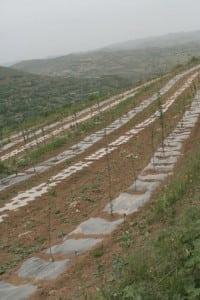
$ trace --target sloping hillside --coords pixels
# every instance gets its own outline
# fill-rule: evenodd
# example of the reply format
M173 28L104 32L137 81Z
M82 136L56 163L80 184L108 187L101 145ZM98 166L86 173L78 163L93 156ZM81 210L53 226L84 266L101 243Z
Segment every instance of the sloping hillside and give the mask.
M65 108L69 110L71 106L78 102L84 101L83 105L87 104L87 100L93 99L94 97L99 98L130 86L130 82L118 76L103 76L96 78L65 78L55 77L57 78L29 74L24 72L3 67L0 67L0 128L5 131L8 129L16 129L16 127L24 126L27 123L37 123L40 119L46 117L48 120L48 115L56 112Z
M89 78L107 75L116 75L134 81L138 79L146 79L153 74L157 75L168 71L177 64L181 64L186 62L194 56L200 56L200 43L199 32L189 33L184 38L182 34L169 35L157 38L147 39L140 41L132 41L91 52L76 54L72 54L56 58L25 61L14 65L13 68L23 70L31 73L61 76L68 77L72 76L74 77Z
M199 75L200 65L195 65L149 83L138 87L137 93L132 90L107 100L103 105L94 107L74 116L73 126L65 127L67 120L58 124L58 129L62 130L64 141L61 148L56 136L54 122L47 129L52 136L49 142L41 132L42 139L37 142L39 134L30 138L35 142L31 147L46 155L39 161L29 161L28 166L22 166L7 178L5 173L1 181L0 200L0 299L29 299L34 300L59 298L65 300L80 299L131 299L145 297L151 295L151 299L164 299L166 295L171 299L198 299L200 286L199 281L199 150L198 144L200 133L200 79ZM10 163L9 154L15 154L15 161L20 163L24 158L20 149L27 146L26 139L19 141L19 135L12 136L13 148L1 149L1 160L8 153L6 163ZM32 148L26 147L27 158L32 156ZM159 191L163 187L161 198L155 201L155 196ZM52 150L44 153L43 148ZM11 142L8 138L4 146ZM57 147L47 148L52 144ZM109 275L114 264L114 271ZM184 210L188 210L186 218ZM154 245L151 241L156 238Z
M199 44L200 40L200 31L193 31L189 32L186 32L170 33L166 35L156 37L152 37L143 39L132 40L125 42L114 44L107 47L104 49L119 50L126 50L146 48L153 48L157 47L162 48L167 48L177 46L181 46L185 47L186 44L191 43L195 43Z

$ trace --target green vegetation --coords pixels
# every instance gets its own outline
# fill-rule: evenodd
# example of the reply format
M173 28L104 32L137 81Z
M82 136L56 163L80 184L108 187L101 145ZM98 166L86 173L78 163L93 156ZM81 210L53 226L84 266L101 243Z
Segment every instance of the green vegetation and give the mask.
M14 70L7 68L0 67L0 138L7 129L14 130L18 129L19 130L34 124L41 123L49 122L60 119L97 101L100 101L104 97L121 90L129 87L131 83L128 81L118 76L104 76L96 78L70 78L54 77L56 78L33 75L19 71Z
M0 266L0 275L4 274L5 273L7 269L12 268L19 264L19 262L20 262L31 254L35 252L40 251L42 248L42 243L44 242L40 242L40 245L36 246L24 247L19 243L17 243L12 246L9 244L0 244L0 249L4 249L6 253L9 253L13 255L13 257L10 261L6 262L3 266Z
M102 246L100 247L99 247L93 250L92 255L93 253L94 258L98 258L104 255L105 251L104 247Z
M186 62L190 61L187 67L199 63L200 50L200 46L196 45L189 48L180 49L174 46L173 48L152 48L136 50L110 51L99 51L77 55L73 55L45 61L49 67L55 69L58 62L59 70L52 73L49 71L45 71L45 65L40 60L38 64L34 61L30 63L31 66L42 68L41 71L35 71L41 75L35 75L8 68L0 67L0 137L7 135L9 131L24 130L29 127L34 126L40 127L54 121L61 120L65 117L102 100L109 96L129 88L135 84L160 75L164 74L174 68L176 72L184 68ZM32 72L34 72L31 67L29 67L29 62L25 62L26 68L21 67L17 64L16 68Z
M76 126L72 126L71 129L66 132L64 132L62 136L54 137L52 135L52 138L42 144L37 145L37 147L33 149L28 150L18 159L14 158L9 160L0 166L0 177L13 172L19 172L21 168L23 168L36 163L43 160L48 157L49 157L59 150L63 152L66 147L76 143L87 134L87 135L92 133L108 125L111 120L118 118L131 109L136 105L140 103L142 97L146 97L153 93L156 89L161 87L168 79L168 77L160 79L159 82L149 85L143 88L133 97L129 97L124 101L120 103L115 107L110 110L104 112L100 112L100 114L95 116L83 123L77 124Z
M185 34L185 33L125 43L122 45L116 45L97 51L87 53L73 54L51 59L27 61L14 65L12 69L0 67L0 136L5 135L10 131L26 129L28 127L52 122L56 120L61 119L93 103L100 101L110 95L128 88L139 82L165 74L173 68L176 71L180 71L186 64L190 66L199 63L200 51L199 32L192 32ZM189 64L186 63L190 60ZM38 75L29 74L33 73Z
M135 216L125 227L120 239L121 247L125 250L123 254L118 256L113 256L113 271L109 279L112 283L101 289L96 298L101 299L147 299L151 300L162 299L190 299L196 300L200 298L200 206L199 200L200 190L199 186L200 170L200 146L198 145L190 154L186 161L164 187L151 209L147 208L142 211L140 216ZM136 232L138 235L136 239Z
M0 160L0 178L8 175L12 174L13 170L14 171L12 167L10 165L6 165L2 162Z

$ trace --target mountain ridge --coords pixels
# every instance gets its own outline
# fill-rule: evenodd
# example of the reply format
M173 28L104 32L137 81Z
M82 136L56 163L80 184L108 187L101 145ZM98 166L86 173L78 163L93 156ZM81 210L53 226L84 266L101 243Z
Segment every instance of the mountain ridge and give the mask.
M158 37L143 39L116 44L93 51L78 53L73 53L55 58L23 61L23 62L13 65L12 68L22 70L31 73L43 75L69 77L80 77L92 78L107 75L111 75L116 74L122 77L134 80L135 76L142 67L148 75L149 68L158 74L162 73L171 69L177 64L183 64L194 56L200 56L200 31L194 31L196 32L171 34ZM155 67L160 70L155 71Z

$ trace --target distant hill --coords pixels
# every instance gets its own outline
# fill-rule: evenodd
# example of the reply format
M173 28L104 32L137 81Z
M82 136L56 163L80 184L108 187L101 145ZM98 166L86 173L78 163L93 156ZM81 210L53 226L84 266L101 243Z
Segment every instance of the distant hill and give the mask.
M43 74L53 76L92 78L107 75L117 75L124 78L129 79L134 82L139 79L146 79L150 76L160 74L169 70L177 64L184 63L189 60L192 56L200 56L200 31L194 31L196 32L171 34L159 37L133 41L129 41L124 43L113 45L96 51L78 54L72 54L56 58L25 61L14 65L13 68L36 74Z
M199 43L200 41L200 29L199 31L185 32L173 33L169 33L169 34L157 37L153 37L142 39L133 40L127 41L120 43L114 44L107 47L105 49L113 51L114 50L129 50L138 49L160 47L158 48L168 47L166 48L177 46L185 46L185 44L192 43Z
M103 97L128 87L140 81L144 81L170 71L174 66L186 63L193 57L200 57L200 31L195 32L171 34L159 37L127 42L110 46L106 48L86 53L72 54L56 58L25 61L16 64L11 67L14 69L0 67L0 127L7 128L12 128L32 119L47 116L53 112L60 109L69 107L73 103L83 101L97 97Z

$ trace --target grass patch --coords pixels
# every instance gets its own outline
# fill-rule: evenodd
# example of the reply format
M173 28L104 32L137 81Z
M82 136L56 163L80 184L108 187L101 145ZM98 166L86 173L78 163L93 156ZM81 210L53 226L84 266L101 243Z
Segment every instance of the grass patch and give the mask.
M104 255L105 251L104 247L102 246L93 250L92 254L94 258L98 258Z
M140 232L137 240L132 238L128 253L126 247L126 252L119 256L113 256L113 270L109 279L113 284L107 284L105 288L101 288L100 292L96 295L96 299L149 299L153 300L158 299L200 299L200 197L199 179L200 177L200 146L198 145L190 154L188 158L177 173L162 190L155 203L152 211L143 211L140 216L134 217L134 221L129 223L129 227L132 227L133 232L139 231L142 222L145 233L145 237L141 237ZM124 234L121 239L124 243ZM156 230L152 228L160 228L162 229ZM128 240L130 243L130 235Z

